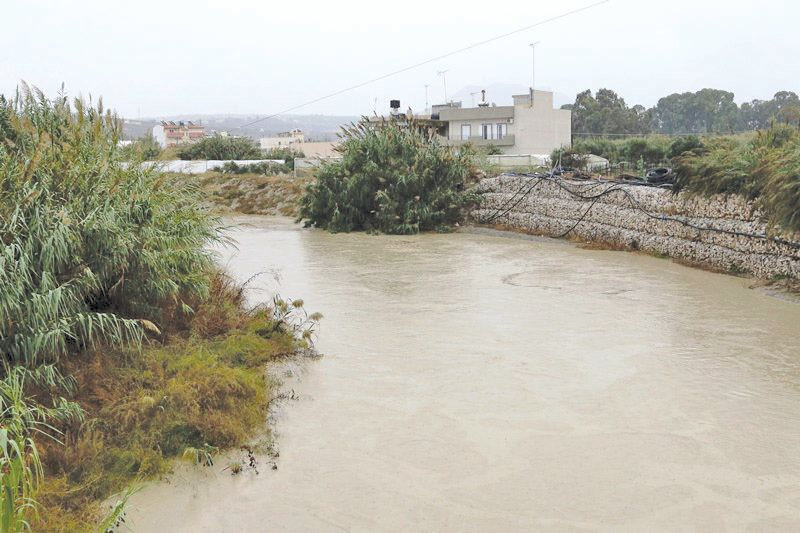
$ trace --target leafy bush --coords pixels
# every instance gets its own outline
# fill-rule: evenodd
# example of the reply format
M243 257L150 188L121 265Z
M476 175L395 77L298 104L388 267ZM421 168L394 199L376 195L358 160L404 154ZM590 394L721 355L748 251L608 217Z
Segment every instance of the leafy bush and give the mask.
M262 159L264 155L253 139L241 137L229 137L216 135L210 137L206 137L195 143L183 145L178 145L176 153L181 160L243 160Z
M261 162L249 164L238 164L233 161L227 161L222 168L222 173L227 174L255 174L268 176L273 175L291 173L291 167L285 163Z
M120 151L121 158L137 161L142 161L155 160L162 154L162 148L154 138L150 132L142 137L125 146Z
M667 152L667 157L671 160L685 153L700 149L703 147L703 143L699 137L694 135L676 137L671 143Z
M649 135L651 136L631 137L623 139L595 138L584 138L575 140L571 148L557 150L550 156L555 160L561 154L563 167L583 168L582 156L586 154L593 154L608 159L611 164L626 162L634 165L640 163L647 167L652 167L664 164L672 164L672 160L684 152L699 148L703 144L700 138L696 136L688 136L673 138L663 136Z
M677 158L675 191L685 190L691 193L708 195L715 194L738 194L755 201L763 210L773 226L792 231L800 231L800 129L784 125L776 125L769 129L758 133L752 138L747 140L731 137L716 138L704 141L702 146L683 153Z
M435 137L422 131L422 127L413 121L405 125L393 120L372 123L366 118L343 129L343 140L338 150L342 155L342 161L324 163L318 171L314 182L309 185L301 201L300 218L306 220L306 226L315 226L335 232L361 230L400 234L442 229L460 220L462 209L475 200L475 195L463 190L466 182L472 172L471 153L467 148L455 153Z
M264 151L264 159L275 159L284 160L286 165L290 170L294 170L294 158L305 158L304 152L288 147L284 148L274 148Z

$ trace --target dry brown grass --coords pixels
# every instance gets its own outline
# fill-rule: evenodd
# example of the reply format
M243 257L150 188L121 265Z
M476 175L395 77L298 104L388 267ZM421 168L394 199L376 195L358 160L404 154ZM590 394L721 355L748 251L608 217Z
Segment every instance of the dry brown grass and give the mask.
M240 214L298 216L299 200L308 184L312 181L311 177L293 177L289 175L273 176L265 176L254 174L224 174L217 172L209 172L204 174L189 176L181 176L182 180L189 181L198 185L207 201L207 206L219 214Z
M268 406L276 394L276 384L266 377L265 366L307 347L307 342L291 328L280 327L271 308L245 309L242 287L220 272L212 281L210 297L195 304L195 312L190 319L174 319L159 339L152 338L142 349L94 349L65 360L62 365L63 374L74 376L77 386L73 399L86 411L86 421L62 426L63 444L45 441L41 444L47 479L40 494L40 518L33 525L34 531L92 531L100 516L100 502L138 480L158 477L170 471L171 460L182 455L188 449L221 449L243 445L256 434L267 432L266 415Z

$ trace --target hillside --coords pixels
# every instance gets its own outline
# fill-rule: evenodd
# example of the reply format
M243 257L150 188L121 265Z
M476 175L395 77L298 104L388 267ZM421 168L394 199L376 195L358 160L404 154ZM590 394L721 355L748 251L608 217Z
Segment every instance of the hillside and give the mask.
M245 136L256 138L268 136L298 128L302 130L308 139L317 140L334 140L341 126L358 119L354 116L294 115L284 115L267 119L252 125L246 125L258 119L258 115L196 114L192 115L178 115L154 118L132 119L124 119L123 134L126 139L133 139L138 138L149 132L160 120L185 121L189 120L202 123L206 128L207 133L226 131L234 135Z

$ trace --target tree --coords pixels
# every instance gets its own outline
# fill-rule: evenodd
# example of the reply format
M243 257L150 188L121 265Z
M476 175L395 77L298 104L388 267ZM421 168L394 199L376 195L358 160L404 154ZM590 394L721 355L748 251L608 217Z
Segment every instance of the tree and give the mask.
M621 134L645 134L650 131L649 120L649 114L645 108L639 105L629 108L623 99L614 91L604 88L597 91L596 96L592 95L591 90L587 90L578 94L574 104L562 108L572 110L572 128L574 133Z
M741 127L749 130L764 129L768 128L771 122L776 121L792 124L797 123L799 119L795 118L796 108L800 107L800 99L797 94L791 91L779 91L769 100L753 100L750 102L743 103L740 109L740 118L739 122Z
M207 137L193 144L179 145L177 154L180 159L189 160L205 159L210 160L244 160L261 159L264 155L253 139L242 137L227 137L217 135Z
M149 131L144 136L125 146L120 151L122 157L127 158L146 160L154 160L161 154L162 150L160 146Z
M739 108L733 100L734 93L726 91L706 88L696 92L675 93L659 100L652 113L656 126L661 133L693 133L728 132L736 131L739 120Z
M800 128L800 105L785 105L779 112L777 116L778 120L787 124L796 125Z

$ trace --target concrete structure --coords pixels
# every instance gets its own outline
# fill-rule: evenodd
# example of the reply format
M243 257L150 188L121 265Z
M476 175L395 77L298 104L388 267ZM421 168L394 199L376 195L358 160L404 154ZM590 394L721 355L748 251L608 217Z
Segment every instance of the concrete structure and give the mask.
M286 164L284 159L263 159L261 160L179 160L157 161L145 161L139 164L141 168L154 168L161 172L189 174L199 174L211 171L222 169L226 163L231 162L235 163L240 166L245 166L263 163L268 163L278 165ZM131 163L124 162L120 164L127 169Z
M259 143L261 149L268 150L279 148L289 148L302 152L306 158L320 158L325 159L337 156L333 148L339 143L328 141L307 141L302 131L297 128L291 131L278 134L277 136L260 138Z
M327 159L338 156L341 155L334 151L338 143L330 141L319 141L315 142L309 142L297 143L291 146L293 149L301 151L306 158Z
M539 235L560 236L567 235L614 248L638 250L671 257L697 265L734 272L746 272L763 279L781 275L800 280L800 234L767 236L767 225L764 215L750 202L737 195L703 197L678 194L663 188L594 181L555 181L508 175L502 175L480 181L476 191L483 197L479 207L470 214L476 222L492 224ZM519 190L527 190L528 194L520 197Z
M153 127L152 134L154 138L159 144L163 148L179 144L195 142L205 137L204 127L200 124L189 121L185 122L181 121L177 122L171 121L161 121L161 123Z
M304 142L305 138L303 132L298 129L294 129L288 132L279 133L277 136L260 138L259 141L260 148L266 150L277 148L295 147L293 145Z
M553 109L553 92L536 90L532 106L530 95L513 95L513 106L497 106L481 103L477 107L463 108L460 102L433 106L431 118L445 123L445 134L449 144L458 145L469 142L476 146L495 146L505 154L516 155L549 155L554 149L571 145L571 110Z

